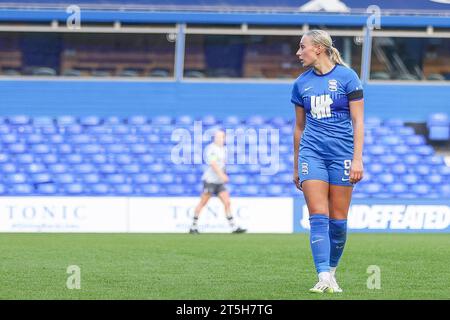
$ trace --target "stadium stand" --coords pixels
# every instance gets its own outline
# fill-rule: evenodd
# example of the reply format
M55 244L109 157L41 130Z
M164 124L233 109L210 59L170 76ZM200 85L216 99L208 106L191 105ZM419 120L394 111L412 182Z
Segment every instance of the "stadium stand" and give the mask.
M186 128L192 133L193 120L202 120L205 129L220 126L231 129L244 128L278 128L280 133L280 160L278 173L274 175L261 175L259 164L232 164L228 166L231 193L241 196L278 196L282 194L298 194L291 180L292 156L291 152L292 134L292 121L281 117L271 117L253 116L245 118L229 116L219 120L212 116L195 119L190 116L156 116L152 118L144 116L131 116L126 118L89 116L31 117L19 115L0 118L0 174L4 177L0 184L0 195L79 195L100 196L104 195L151 196L175 196L196 195L201 191L200 178L203 165L189 164L174 165L170 158L171 150L177 143L172 140L171 134L175 128ZM406 126L401 119L382 120L372 116L366 120L364 163L366 167L365 179L355 187L354 198L441 198L450 196L450 167L445 164L444 159L436 154L423 135L416 134L413 128ZM247 151L255 141L250 139L245 146ZM210 142L203 139L203 145Z

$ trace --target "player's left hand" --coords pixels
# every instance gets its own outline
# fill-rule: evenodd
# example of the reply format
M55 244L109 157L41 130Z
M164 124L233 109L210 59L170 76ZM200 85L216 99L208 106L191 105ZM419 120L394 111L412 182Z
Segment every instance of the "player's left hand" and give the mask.
M361 180L362 180L363 176L363 161L361 160L352 160L350 171L349 182L353 184L355 184Z

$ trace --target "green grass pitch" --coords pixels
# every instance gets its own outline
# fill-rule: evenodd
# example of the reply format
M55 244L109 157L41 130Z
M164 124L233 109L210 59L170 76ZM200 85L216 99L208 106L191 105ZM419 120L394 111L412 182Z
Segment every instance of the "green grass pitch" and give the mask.
M0 299L450 299L450 249L449 234L361 234L351 233L338 271L338 280L345 293L320 295L310 294L308 290L316 281L307 234L242 234L202 234L198 235L180 234L0 234ZM69 265L78 265L81 269L81 289L67 290L66 281L69 276L66 272ZM378 265L381 271L381 289L367 289L368 265Z

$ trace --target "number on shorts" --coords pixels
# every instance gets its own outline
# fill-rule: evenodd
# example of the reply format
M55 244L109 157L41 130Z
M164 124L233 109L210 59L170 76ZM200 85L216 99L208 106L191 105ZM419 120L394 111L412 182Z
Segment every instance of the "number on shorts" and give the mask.
M344 174L345 176L349 176L350 174L351 160L344 160Z

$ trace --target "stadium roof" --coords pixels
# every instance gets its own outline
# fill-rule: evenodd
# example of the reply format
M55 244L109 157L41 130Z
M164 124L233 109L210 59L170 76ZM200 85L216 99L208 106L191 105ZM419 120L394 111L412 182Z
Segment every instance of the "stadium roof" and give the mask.
M367 18L374 12L367 9L370 5L376 5L380 8L381 24L385 27L425 27L450 28L450 0L297 0L163 0L101 0L97 1L87 0L78 0L74 3L81 9L81 18L83 23L112 22L144 24L171 24L175 23L208 24L244 24L267 25L312 25L358 27L366 26ZM10 21L31 22L66 21L68 14L65 9L74 4L72 0L22 0L11 2L0 2L0 21L6 22Z
M310 12L319 11L336 12L359 13L363 12L371 5L377 5L386 14L408 14L428 13L441 14L444 12L450 12L450 0L334 0L223 0L77 0L76 2L68 0L21 0L19 1L1 1L0 7L7 8L58 8L76 4L83 8L90 9L110 9L133 10L181 11L187 10L194 11L263 12Z

